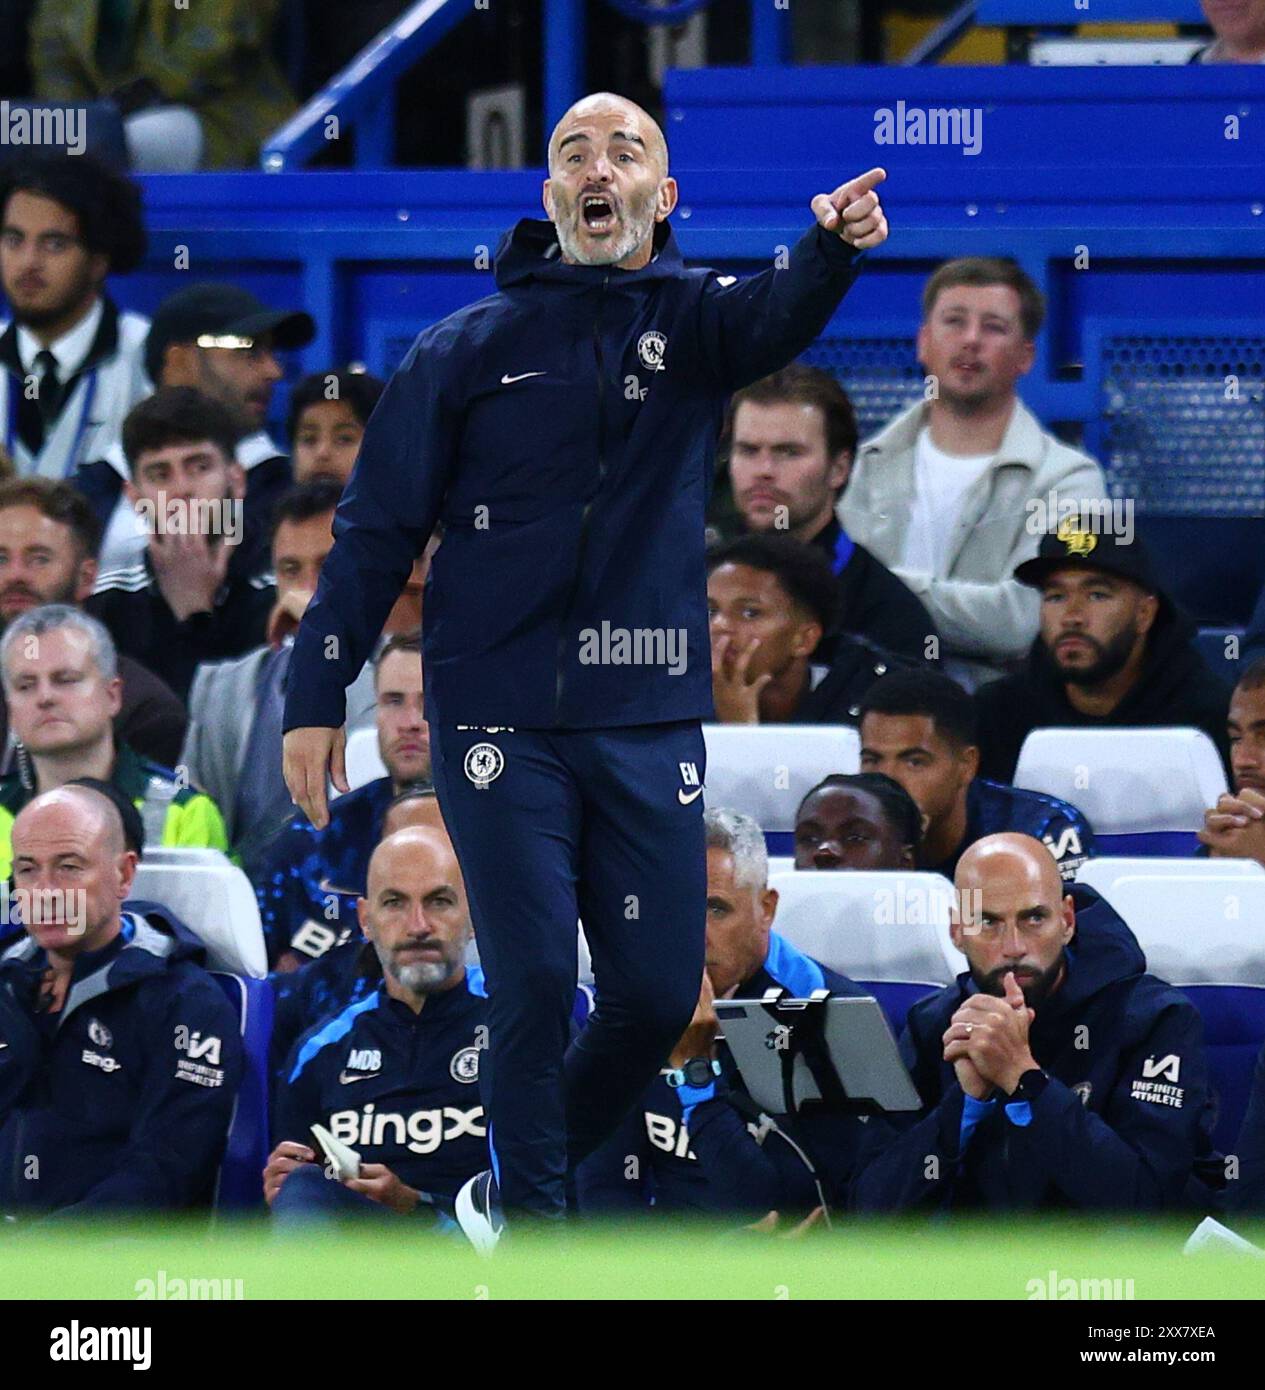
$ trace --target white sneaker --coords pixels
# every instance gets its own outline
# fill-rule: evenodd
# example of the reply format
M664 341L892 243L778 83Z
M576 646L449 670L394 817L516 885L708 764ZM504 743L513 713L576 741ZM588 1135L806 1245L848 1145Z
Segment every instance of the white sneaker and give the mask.
M500 1207L499 1192L492 1170L485 1170L466 1182L456 1195L454 1215L460 1228L478 1254L488 1257L494 1251L505 1229L504 1217Z

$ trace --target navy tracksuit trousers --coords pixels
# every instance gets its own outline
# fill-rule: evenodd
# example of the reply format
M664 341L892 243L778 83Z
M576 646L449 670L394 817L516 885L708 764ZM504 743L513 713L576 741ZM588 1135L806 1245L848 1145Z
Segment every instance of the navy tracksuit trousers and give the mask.
M563 1215L568 1171L612 1132L638 1100L687 1026L696 1005L704 962L706 871L701 788L705 774L705 744L697 721L594 730L495 730L431 724L433 775L443 816L461 865L489 996L489 1041L479 1069L493 1165L506 1211L551 1216ZM577 970L577 919L582 920L593 963L598 1005L584 1031L568 1046Z

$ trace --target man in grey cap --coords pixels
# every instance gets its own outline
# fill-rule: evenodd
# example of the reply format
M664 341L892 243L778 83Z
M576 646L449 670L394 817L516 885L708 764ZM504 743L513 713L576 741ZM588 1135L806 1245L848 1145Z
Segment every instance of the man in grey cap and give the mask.
M1015 579L1041 592L1040 629L1024 669L977 690L981 750L980 775L1010 783L1023 741L1034 727L1191 726L1207 732L1227 759L1226 721L1229 692L1223 681L1207 666L1193 642L1194 627L1159 586L1142 543L1070 515L1042 539L1037 555L1014 569Z

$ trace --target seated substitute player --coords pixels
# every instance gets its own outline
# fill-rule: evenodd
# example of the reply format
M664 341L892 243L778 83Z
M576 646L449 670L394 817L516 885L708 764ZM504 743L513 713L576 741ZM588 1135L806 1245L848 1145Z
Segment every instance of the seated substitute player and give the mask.
M922 836L922 814L910 794L895 780L880 773L865 772L858 774L830 774L805 795L796 813L794 836L795 869L807 870L884 870L913 869Z
M0 780L0 877L8 876L11 860L9 840L14 817L34 796L86 775L111 779L138 806L151 844L229 849L225 829L218 807L207 795L187 785L175 772L138 756L126 743L117 743L112 722L120 708L121 694L114 647L104 626L80 610L69 605L48 605L25 612L7 627L0 643L0 668L12 729L21 743L17 773Z
M376 713L379 753L388 773L335 799L329 806L329 823L319 831L299 812L265 852L255 880L270 964L279 969L294 969L349 938L355 925L350 903L364 891L369 857L381 837L382 819L392 799L408 786L430 783L431 771L428 725L423 713L423 684L418 633L389 637L375 663Z
M486 1000L481 971L467 972L464 961L472 929L461 872L446 834L414 827L396 833L376 847L368 867L368 895L356 902L360 925L380 963L381 983L372 993L313 1026L292 1049L277 1099L274 1135L278 1140L264 1171L264 1194L276 1218L300 1219L317 1214L372 1212L372 1204L399 1215L433 1211L432 1198L449 1207L459 1188L489 1163L486 1131L477 1083L481 1050L486 1044ZM362 1156L360 1177L338 1180L327 1176L310 1126L320 1124Z
M955 880L959 904L950 931L970 967L956 982L912 1006L900 1046L925 1108L907 1121L871 1121L853 1188L853 1204L863 1210L1161 1209L1181 1203L1197 1161L1207 1156L1213 1108L1199 1014L1180 992L1145 972L1145 957L1127 926L1104 900L1080 884L1068 891L1047 848L1032 837L1008 833L985 837L962 855Z
M1040 632L1023 670L981 687L976 693L981 741L981 773L1000 782L1011 780L1024 739L1036 727L1193 726L1209 734L1228 763L1226 720L1229 689L1207 665L1194 642L1194 627L1159 586L1142 542L1080 529L1078 518L1069 517L1041 541L1037 557L1022 564L1013 572L1020 583L1040 590Z
M789 536L769 532L746 535L712 548L707 555L713 698L718 723L854 723L861 698L872 683L891 668L905 665L905 660L850 634L836 632L840 602L838 583L825 556L815 548ZM833 664L815 664L811 660L826 633L835 635Z
M886 649L920 660L927 654L927 639L936 631L922 602L869 551L846 534L835 512L851 472L858 439L856 416L848 396L835 378L819 368L795 363L733 394L724 433L733 499L747 532L781 531L821 550L831 565L840 593L840 628ZM822 653L834 647L832 633L823 638Z
M1205 848L1199 852L1215 858L1250 858L1265 867L1265 655L1250 663L1239 677L1231 696L1228 718L1232 793L1223 793L1215 806L1205 812L1205 826L1198 836Z
M652 1206L658 1212L750 1213L808 1211L842 1194L863 1127L861 1120L808 1105L801 1115L777 1119L778 1131L759 1121L760 1111L745 1093L719 1033L713 998L759 998L778 986L795 999L824 988L837 995L864 995L857 985L809 958L772 930L779 894L767 884L767 855L762 831L752 818L726 808L706 811L707 865L706 966L700 1000L690 1024L640 1103L615 1133L576 1171L580 1209L587 1214L626 1212Z
M1094 850L1093 833L1082 811L1061 799L979 777L979 736L974 703L964 689L943 673L927 668L889 673L871 687L861 704L861 768L884 773L901 783L915 799L927 819L917 865L952 879L963 851L985 835L1007 830L1029 834L1045 843L1057 860L1063 879L1070 881Z
M66 786L40 796L22 811L13 826L14 878L27 934L0 958L0 1113L0 1210L31 1215L53 1211L87 1213L109 1208L181 1209L208 1204L223 1151L243 1064L238 1024L228 1000L202 967L203 949L190 939L162 932L122 907L133 881L138 856L126 848L119 813L105 796L82 786Z

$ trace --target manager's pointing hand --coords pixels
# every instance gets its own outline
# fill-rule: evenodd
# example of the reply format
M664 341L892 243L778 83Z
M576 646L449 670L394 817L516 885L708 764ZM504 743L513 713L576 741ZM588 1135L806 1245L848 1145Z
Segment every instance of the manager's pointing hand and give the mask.
M886 170L875 168L838 187L833 193L815 195L810 204L818 223L826 230L836 232L845 241L859 249L869 249L877 246L887 239L888 227L877 193L873 191L886 177Z

